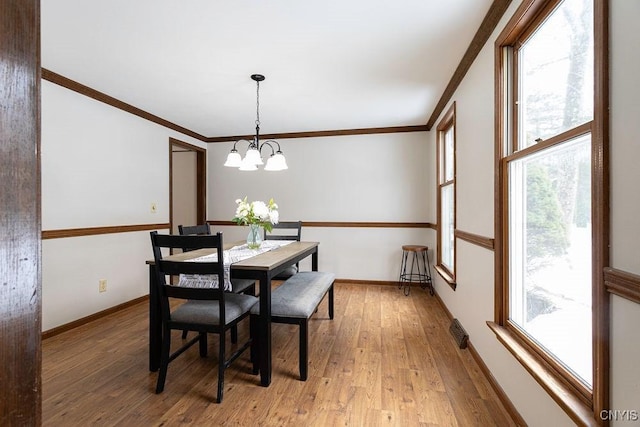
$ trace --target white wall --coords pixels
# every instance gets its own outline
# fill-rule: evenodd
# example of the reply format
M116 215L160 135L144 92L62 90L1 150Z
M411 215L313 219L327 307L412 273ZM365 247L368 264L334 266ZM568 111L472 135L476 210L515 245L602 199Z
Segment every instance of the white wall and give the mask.
M640 106L637 101L640 92L635 81L640 72L640 58L637 54L640 38L636 22L640 12L640 2L611 1L611 103L611 266L640 275L640 245L637 232L640 228L640 200L637 196L637 184L640 180L640 169L636 166L640 155ZM470 335L470 339L496 379L530 426L569 426L574 424L560 408L495 337L486 325L486 321L493 320L494 304L494 252L457 239L457 290L453 290L436 274L436 290L453 315L459 319ZM478 57L452 99L457 104L457 229L489 237L494 236L494 46L493 42L521 2L515 2L510 7L496 31ZM636 362L640 359L640 343L634 338L640 319L640 305L612 295L611 300L611 409L640 411L640 371ZM636 425L640 423L616 422L611 425ZM435 133L429 135L431 145L435 147ZM430 185L435 186L435 177Z
M429 157L427 132L351 136L279 140L290 169L279 172L262 171L246 172L222 166L233 143L209 144L208 153L209 183L208 220L231 220L235 212L235 200L247 196L249 200L267 200L273 197L278 204L281 220L293 220L331 222L433 222L434 218L430 215L432 200L427 184L429 179L428 168L432 161ZM335 272L340 279L398 280L401 249L402 244L426 244L431 230L414 228L333 228L303 227L302 239L320 242L319 268ZM220 227L226 238L246 238L246 227ZM243 155L246 146L238 149Z
M169 136L203 147L202 143L49 82L42 80L42 230L162 223L169 223ZM148 277L145 261L152 256L148 231L44 240L42 247L43 330L51 329L146 294L148 290ZM98 293L99 279L107 279L107 293ZM152 214L150 208L152 202L157 203L158 213Z
M640 181L640 169L637 164L640 157L640 91L637 81L640 69L638 18L640 14L640 1L611 0L610 23L611 95L611 172L611 211L611 266L640 275L640 200L637 186ZM640 344L637 339L640 322L640 305L617 296L611 296L611 400L613 409L628 409L640 412L640 370L637 365L640 358ZM640 425L640 420L633 423L621 421L612 425Z

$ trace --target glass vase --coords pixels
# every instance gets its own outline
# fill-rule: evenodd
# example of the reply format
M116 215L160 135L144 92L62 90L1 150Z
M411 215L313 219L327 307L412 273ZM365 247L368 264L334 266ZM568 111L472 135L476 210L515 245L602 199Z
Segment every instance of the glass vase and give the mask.
M247 244L248 248L252 249L256 249L260 248L263 239L262 238L263 231L261 226L256 224L249 224L249 233L247 237Z

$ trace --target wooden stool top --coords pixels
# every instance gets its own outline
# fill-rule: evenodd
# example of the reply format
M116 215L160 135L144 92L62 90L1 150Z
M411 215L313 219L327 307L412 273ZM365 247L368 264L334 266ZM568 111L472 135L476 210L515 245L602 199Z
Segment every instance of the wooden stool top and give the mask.
M427 251L428 249L428 247L427 246L417 245L403 245L402 248L403 251L418 252Z

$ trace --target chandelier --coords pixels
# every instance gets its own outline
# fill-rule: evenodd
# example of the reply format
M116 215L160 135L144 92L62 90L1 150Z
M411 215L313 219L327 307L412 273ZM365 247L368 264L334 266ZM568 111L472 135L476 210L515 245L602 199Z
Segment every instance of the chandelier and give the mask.
M260 74L252 74L251 79L255 81L257 86L256 97L256 129L253 141L243 139L236 141L223 166L232 167L236 167L243 171L250 171L257 170L259 165L264 164L261 154L263 149L267 146L272 149L270 156L267 160L264 170L271 171L278 171L288 169L285 158L277 141L271 139L260 143L259 134L260 126L259 107L259 84L266 78ZM248 143L248 148L243 159L235 147L239 142L244 142ZM273 148L277 144L277 150Z

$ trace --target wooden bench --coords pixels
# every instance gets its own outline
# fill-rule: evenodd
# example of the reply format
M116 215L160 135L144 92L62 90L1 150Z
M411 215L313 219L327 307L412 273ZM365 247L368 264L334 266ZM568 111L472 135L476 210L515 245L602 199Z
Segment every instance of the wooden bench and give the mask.
M330 320L334 317L334 286L335 277L333 273L309 271L297 273L272 291L271 298L271 321L276 323L295 324L299 325L299 363L300 379L306 382L308 369L308 320L317 309L327 292L329 293L328 308ZM255 304L251 311L251 333L254 345L251 350L251 358L253 362L253 372L258 374L257 353L257 347L260 339L252 332L257 330L257 323L259 319L259 304Z

